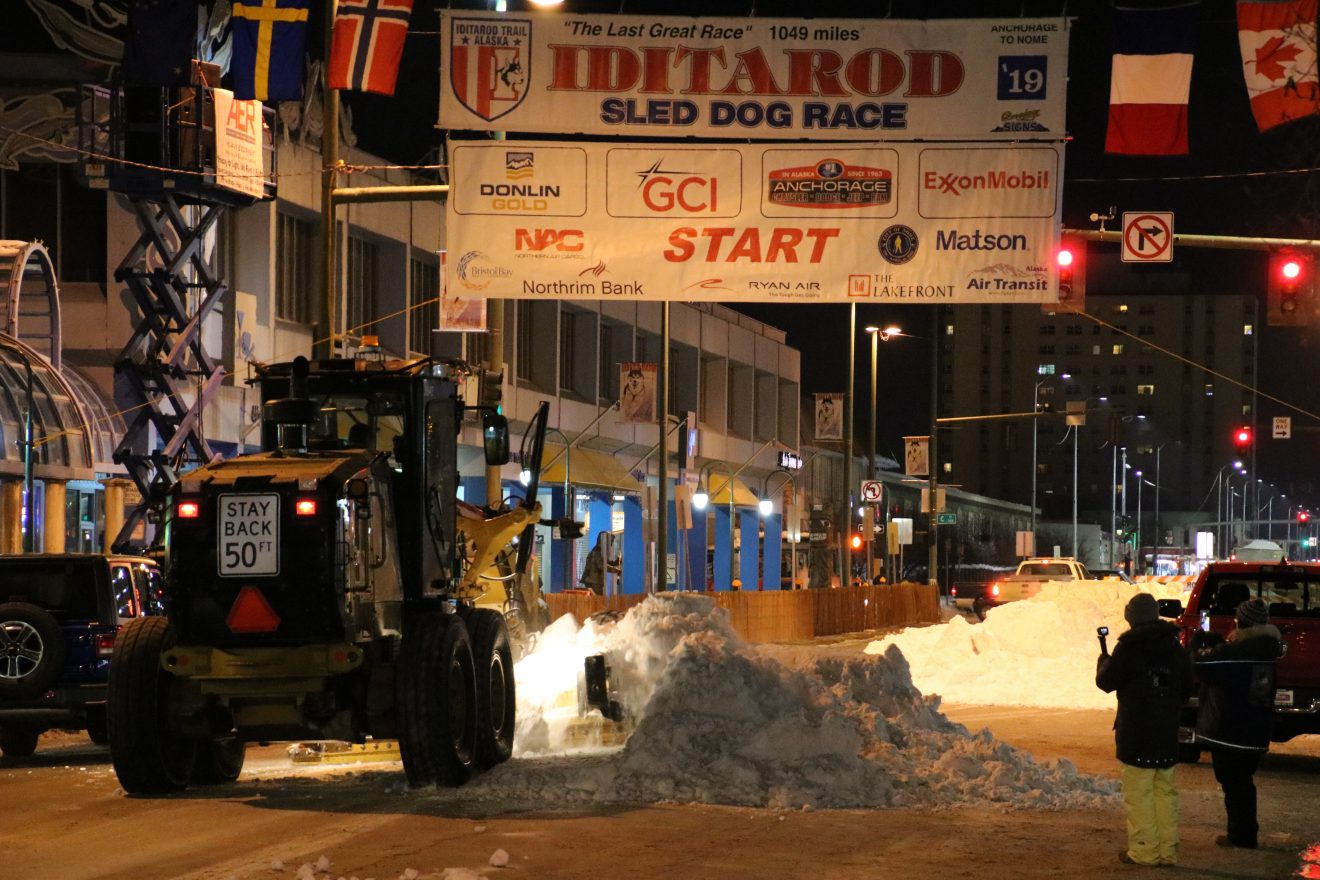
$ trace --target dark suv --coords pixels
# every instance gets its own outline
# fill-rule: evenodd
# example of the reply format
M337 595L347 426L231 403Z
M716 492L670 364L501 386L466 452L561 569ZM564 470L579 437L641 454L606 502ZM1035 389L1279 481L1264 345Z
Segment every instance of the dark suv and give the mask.
M149 558L95 554L28 554L0 556L0 753L9 757L31 756L41 733L51 728L86 729L93 743L107 743L105 704L108 666L117 632L131 619L160 612L160 577L156 563Z
M1283 640L1283 653L1276 666L1274 741L1286 741L1300 734L1320 734L1320 564L1243 562L1217 562L1209 564L1196 579L1184 610L1176 600L1166 600L1162 605L1171 617L1176 611L1184 645L1201 629L1226 637L1234 628L1236 606L1250 597L1258 597L1267 603L1271 623L1279 629ZM1201 752L1191 736L1197 710L1194 697L1183 713L1183 758L1192 762Z

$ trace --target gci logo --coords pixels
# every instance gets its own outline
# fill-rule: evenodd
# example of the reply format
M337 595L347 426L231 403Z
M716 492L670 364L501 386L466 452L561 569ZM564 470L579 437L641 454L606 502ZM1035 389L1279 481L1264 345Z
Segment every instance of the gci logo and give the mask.
M718 211L718 191L716 178L697 172L665 169L662 160L658 160L645 170L636 173L641 179L640 190L644 204L653 212L664 213L708 214Z
M545 252L552 249L559 252L581 252L584 247L584 233L577 229L534 229L518 228L515 232L515 250L521 252Z

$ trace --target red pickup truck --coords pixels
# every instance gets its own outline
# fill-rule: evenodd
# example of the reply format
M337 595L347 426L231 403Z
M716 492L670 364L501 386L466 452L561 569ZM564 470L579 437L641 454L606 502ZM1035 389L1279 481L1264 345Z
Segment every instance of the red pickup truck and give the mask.
M1198 576L1184 608L1178 600L1165 600L1161 603L1164 616L1176 616L1184 646L1198 630L1211 631L1225 637L1235 628L1235 607L1250 597L1259 597L1269 606L1270 622L1280 630L1283 638L1283 654L1276 665L1275 716L1273 740L1283 742L1301 734L1320 734L1320 563L1215 562L1208 565ZM1200 751L1192 736L1197 708L1194 696L1183 713L1183 758L1188 761L1198 760Z

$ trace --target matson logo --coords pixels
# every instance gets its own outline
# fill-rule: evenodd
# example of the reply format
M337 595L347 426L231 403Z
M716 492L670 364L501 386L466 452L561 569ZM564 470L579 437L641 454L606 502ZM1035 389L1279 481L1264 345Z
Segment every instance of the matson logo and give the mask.
M522 252L542 253L550 250L566 253L576 253L584 250L584 233L581 229L516 228L515 233L515 251Z
M954 251L1026 251L1028 247L1027 237L1023 234L991 233L977 230L967 233L954 229L936 231L935 250Z
M922 189L957 196L970 191L1042 190L1050 188L1050 172L1046 170L1013 172L1003 171L993 171L977 174L953 173L943 173L936 171L923 171L921 178Z

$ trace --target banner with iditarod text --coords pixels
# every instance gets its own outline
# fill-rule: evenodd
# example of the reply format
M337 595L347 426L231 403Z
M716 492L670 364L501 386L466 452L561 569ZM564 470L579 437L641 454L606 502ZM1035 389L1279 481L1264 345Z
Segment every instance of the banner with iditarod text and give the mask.
M458 296L535 298L785 302L1036 303L1058 301L1053 251L1058 238L1063 145L920 144L664 144L660 143L450 141L447 289Z
M1064 140L1068 29L1066 18L993 18L949 20L724 18L475 12L442 11L439 127L447 129L649 137L695 137L741 139L954 140Z

